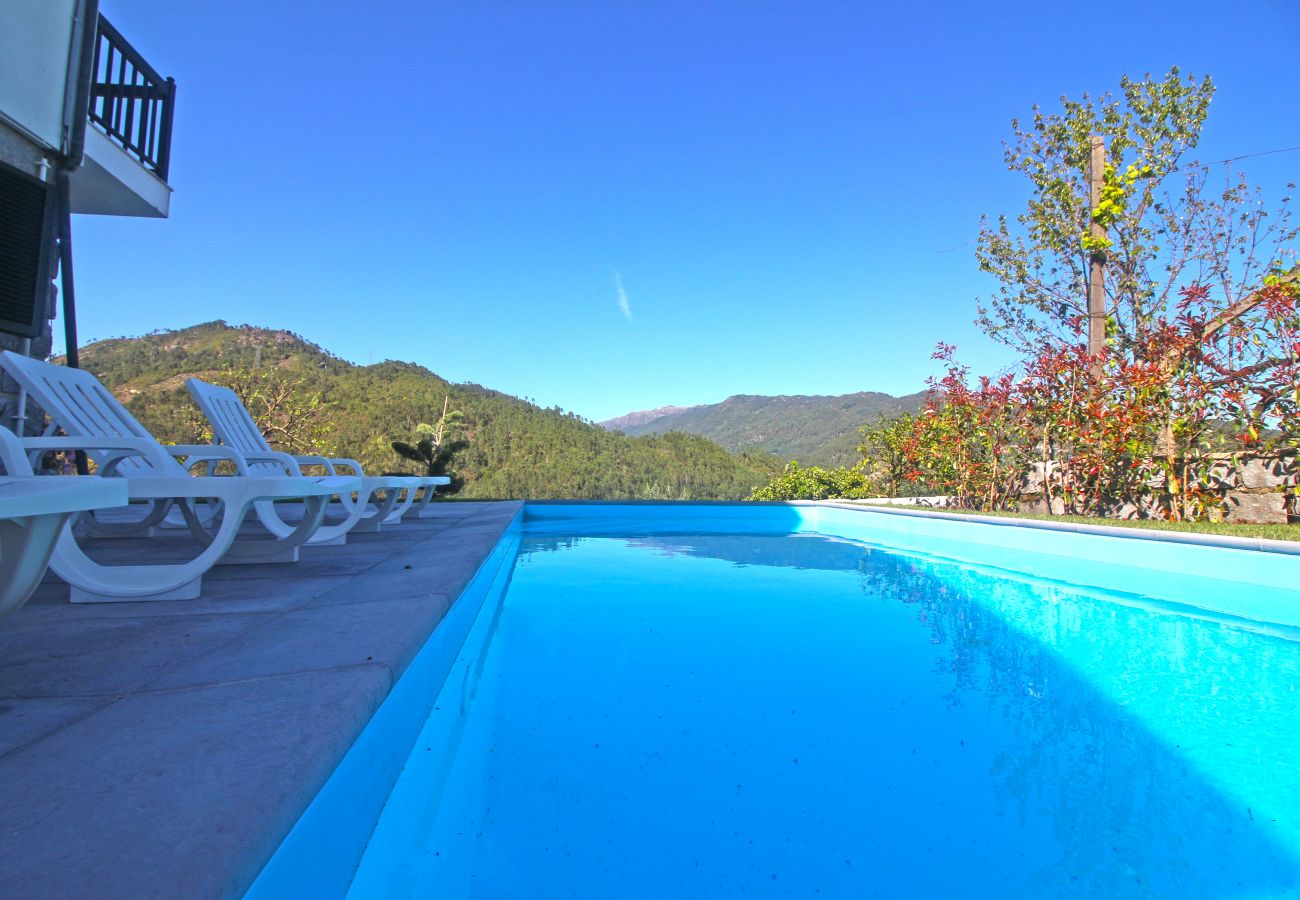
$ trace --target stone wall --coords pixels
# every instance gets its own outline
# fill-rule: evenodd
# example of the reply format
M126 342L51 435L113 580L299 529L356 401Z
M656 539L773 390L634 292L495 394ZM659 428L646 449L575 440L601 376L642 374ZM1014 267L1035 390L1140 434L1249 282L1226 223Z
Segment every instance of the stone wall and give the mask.
M1236 469L1237 478L1233 488L1226 493L1224 511L1225 521L1285 523L1300 512L1296 507L1296 489L1299 475L1296 455L1273 457L1243 457Z
M1296 494L1300 481L1300 461L1294 453L1266 456L1249 456L1219 455L1211 467L1211 476L1221 487L1222 501L1218 510L1211 513L1224 522L1270 524L1285 524L1300 517ZM1037 463L1017 507L1020 512L1063 514L1067 511L1062 501L1054 500L1049 511L1043 488L1043 466ZM1147 504L1122 503L1109 514L1122 519L1150 518L1159 514L1153 497L1163 489L1163 478L1151 481L1153 499Z

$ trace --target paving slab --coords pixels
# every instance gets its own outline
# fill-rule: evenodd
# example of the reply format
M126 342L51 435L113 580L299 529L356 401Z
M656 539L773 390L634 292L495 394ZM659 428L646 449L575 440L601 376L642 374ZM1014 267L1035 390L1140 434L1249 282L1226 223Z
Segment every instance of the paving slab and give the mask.
M5 897L239 897L301 814L521 508L521 503L445 502L432 506L434 515L350 539L345 546L305 548L295 564L218 567L204 579L204 595L195 601L69 604L67 585L48 576L27 606L0 622L0 809L0 880ZM174 559L192 550L187 534L94 541L93 555L117 563Z
M235 613L224 615L154 616L108 619L67 616L55 622L48 619L31 625L14 615L0 627L0 698L22 698L121 695L144 687L177 666L226 645L249 629L254 621L250 614Z
M446 596L417 593L407 596L383 596L365 604L326 604L289 611L241 634L238 641L177 668L152 683L155 689L197 686L235 680L353 665L361 661L384 668L393 683L447 612L448 601Z
M330 772L328 759L340 757L388 690L389 675L378 666L307 673L171 692L145 692L122 699L47 738L0 759L0 795L9 814L0 826L0 842L6 849L0 870L9 897L212 897L239 893L237 872L246 866L250 849L287 830Z
M313 598L327 593L339 585L339 572L332 575L304 574L317 568L300 565L282 567L295 569L299 574L276 579L274 583L262 578L263 589L253 590L245 579L220 578L220 574L204 576L202 596L193 600L177 601L154 601L144 605L137 603L106 603L85 605L81 617L87 620L94 618L132 618L140 616L144 608L147 616L192 615L207 613L256 612L274 612L296 607ZM24 619L31 622L46 620L60 621L66 618L68 587L61 582L42 584L37 594L23 609ZM7 626L0 622L0 635Z
M43 698L27 700L0 700L0 722L4 723L0 731L0 757L78 721L91 713L113 702L112 698L98 697L74 698Z

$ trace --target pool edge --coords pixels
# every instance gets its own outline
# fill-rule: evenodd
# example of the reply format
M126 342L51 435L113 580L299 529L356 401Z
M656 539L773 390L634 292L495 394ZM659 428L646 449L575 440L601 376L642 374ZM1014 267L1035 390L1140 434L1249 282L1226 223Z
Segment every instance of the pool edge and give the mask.
M426 637L406 667L394 679L388 692L362 724L357 734L283 838L268 851L263 863L251 874L247 888L235 895L250 898L276 898L292 896L343 897L372 831L425 718L418 708L429 704L450 671L483 602L502 568L513 562L513 548L522 529L523 507L521 503L438 623ZM420 689L430 689L427 703L420 700ZM368 777L350 777L358 770L368 773Z

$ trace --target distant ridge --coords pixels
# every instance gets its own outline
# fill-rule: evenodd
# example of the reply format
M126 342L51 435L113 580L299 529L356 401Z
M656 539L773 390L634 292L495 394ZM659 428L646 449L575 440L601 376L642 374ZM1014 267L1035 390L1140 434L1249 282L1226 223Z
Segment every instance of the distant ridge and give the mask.
M671 414L684 412L694 407L670 406L665 406L656 409L632 412L622 416L598 423L608 430L623 431L627 428L644 425L652 421Z
M719 403L682 408L667 407L628 414L599 424L632 436L682 432L709 438L734 453L758 448L787 460L796 459L804 465L848 465L858 460L859 428L881 416L892 416L921 409L927 395L924 391L899 397L879 392L860 392L842 395L799 395L781 396L735 395Z

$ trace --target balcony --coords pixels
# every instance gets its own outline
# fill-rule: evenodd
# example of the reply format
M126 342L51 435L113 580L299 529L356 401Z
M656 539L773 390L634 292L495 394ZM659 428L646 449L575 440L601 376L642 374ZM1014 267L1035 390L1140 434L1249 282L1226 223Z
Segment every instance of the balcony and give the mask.
M163 78L105 17L99 15L88 75L84 163L71 177L71 206L74 213L159 217L168 216L171 188L167 185L176 84L171 78Z

